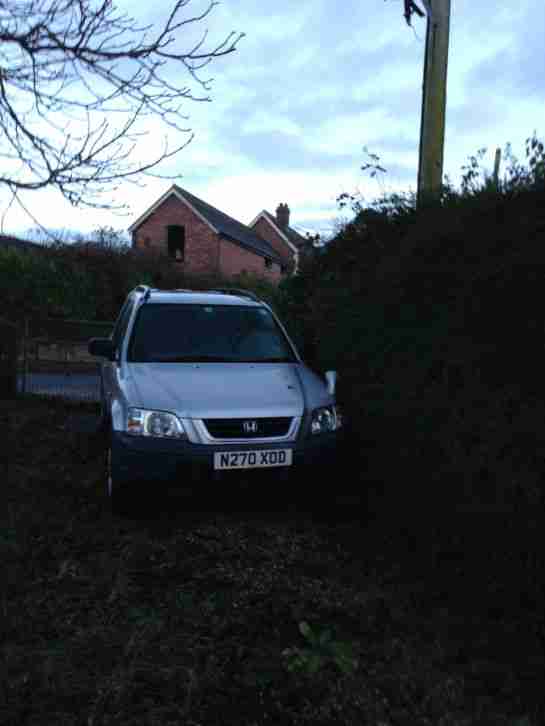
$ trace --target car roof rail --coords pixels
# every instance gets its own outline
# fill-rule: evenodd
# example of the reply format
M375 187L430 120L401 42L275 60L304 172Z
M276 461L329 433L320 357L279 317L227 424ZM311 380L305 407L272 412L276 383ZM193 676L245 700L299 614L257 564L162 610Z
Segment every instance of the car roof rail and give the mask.
M143 292L144 294L143 299L142 297L142 302L146 302L149 298L151 293L154 289L147 285L139 284L135 289L136 292Z
M194 290L183 288L166 289L162 288L153 288L149 286L140 284L135 289L135 291L140 292L148 292L148 289L150 292L169 293L174 293L178 292L183 293L192 293L199 292Z
M204 290L200 291L181 288L171 289L169 290L165 289L153 288L147 285L139 284L134 291L145 293L142 299L143 303L149 299L151 292L168 293L195 293L210 294L208 293L235 295L236 296L244 297L256 302L262 303L265 302L252 292L248 290L239 288L217 288L210 290Z
M216 289L205 291L209 293L227 294L239 296L248 298L256 302L264 302L252 292L244 289L236 288L216 288Z

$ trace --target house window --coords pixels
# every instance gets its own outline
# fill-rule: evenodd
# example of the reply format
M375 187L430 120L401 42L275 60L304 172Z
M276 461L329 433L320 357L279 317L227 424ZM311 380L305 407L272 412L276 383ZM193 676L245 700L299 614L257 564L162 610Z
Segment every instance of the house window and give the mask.
M170 257L176 261L183 261L185 254L185 228L180 225L169 225L167 228L167 237L168 253Z
M264 263L266 269L271 269L272 267L272 260L268 259L266 259L265 258Z
M281 274L286 274L287 270L287 266L285 265L281 265Z

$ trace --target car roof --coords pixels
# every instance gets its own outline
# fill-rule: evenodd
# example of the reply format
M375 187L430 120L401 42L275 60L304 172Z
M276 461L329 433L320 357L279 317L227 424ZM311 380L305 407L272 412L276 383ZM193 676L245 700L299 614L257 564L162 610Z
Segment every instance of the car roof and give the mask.
M198 304L211 305L234 306L262 307L266 304L262 302L253 300L251 298L240 295L211 292L185 291L176 291L152 290L146 300L146 304ZM145 297L145 293L141 293L141 297Z

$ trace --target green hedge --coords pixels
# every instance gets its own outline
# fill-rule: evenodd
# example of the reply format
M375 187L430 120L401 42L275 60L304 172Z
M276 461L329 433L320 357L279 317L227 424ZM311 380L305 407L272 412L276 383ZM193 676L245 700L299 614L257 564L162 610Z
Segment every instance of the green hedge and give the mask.
M276 287L258 276L243 275L229 279L216 276L186 276L166 257L154 257L134 253L128 248L115 248L74 244L55 246L31 253L10 249L0 250L0 285L4 315L10 320L18 320L27 314L69 319L114 320L129 291L139 284L147 284L166 289L180 288L205 289L216 287L243 287L255 292L277 308L280 295Z
M445 506L515 506L515 502L544 503L543 474L545 400L545 318L545 185L543 181L543 147L537 147L538 159L526 174L520 167L495 191L488 182L458 192L446 187L439 203L418 210L408 202L359 209L357 217L329 244L326 253L284 286L285 310L296 313L301 335L318 340L318 365L322 370L333 368L339 371L339 398L350 422L350 457L362 476L353 481L359 487L373 480L386 490L395 502L427 507L432 500Z

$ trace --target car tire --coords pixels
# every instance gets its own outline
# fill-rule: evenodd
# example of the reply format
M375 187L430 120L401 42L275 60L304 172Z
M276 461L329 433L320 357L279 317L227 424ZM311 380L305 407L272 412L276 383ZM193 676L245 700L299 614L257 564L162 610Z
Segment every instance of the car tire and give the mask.
M101 376L100 387L100 405L99 418L97 426L97 434L106 434L109 430L110 423L110 419L105 397L104 393L104 389L103 382Z
M112 453L111 434L108 438L108 443L106 453L106 493L112 514L116 516L127 517L133 516L136 512L135 490L128 483L125 478L121 478Z

